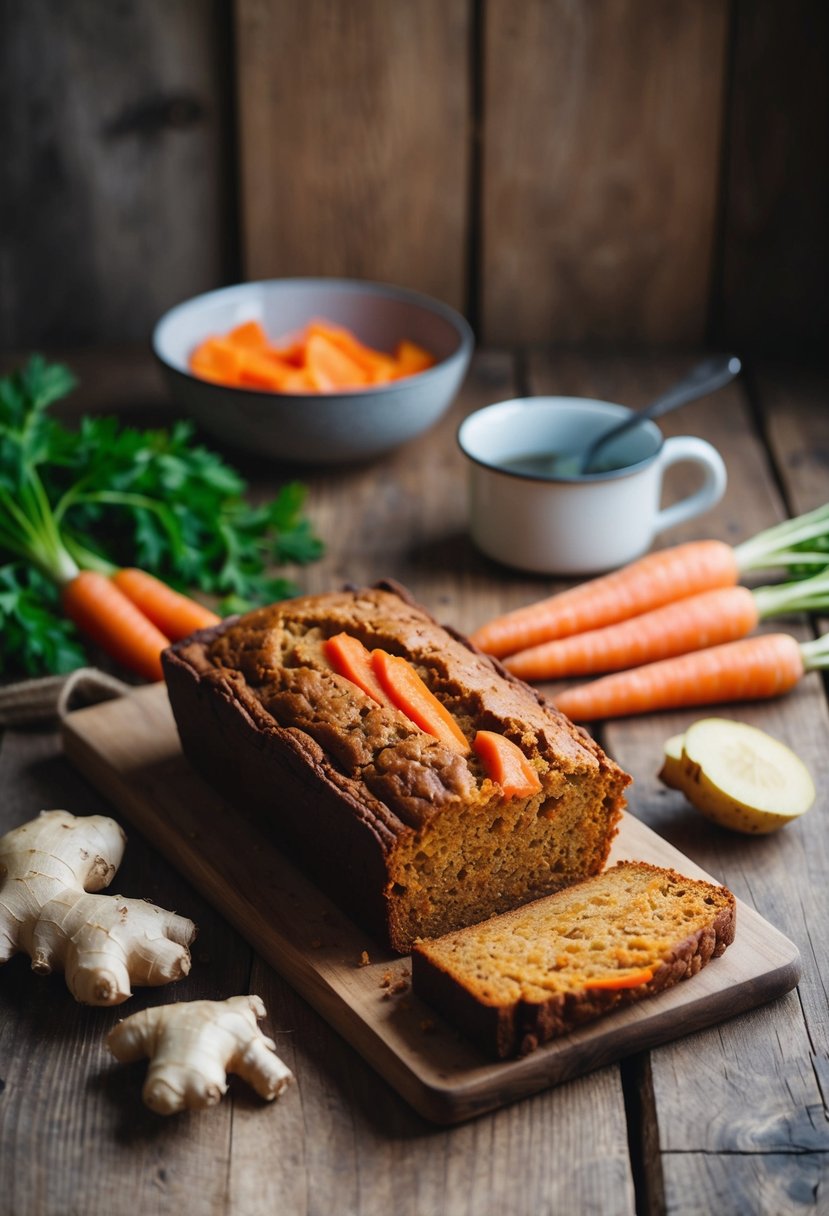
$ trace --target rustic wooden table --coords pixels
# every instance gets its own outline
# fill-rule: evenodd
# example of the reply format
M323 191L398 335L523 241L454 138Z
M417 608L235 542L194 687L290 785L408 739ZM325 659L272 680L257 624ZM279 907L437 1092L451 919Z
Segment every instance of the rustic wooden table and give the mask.
M74 1004L60 977L35 978L23 957L8 963L0 979L0 1213L5 1216L81 1213L290 1213L544 1213L783 1213L827 1211L829 1184L829 1032L825 978L829 973L829 718L822 679L812 674L787 698L767 704L730 706L718 711L761 726L796 747L813 772L820 799L808 816L774 837L747 839L713 828L656 780L662 742L700 713L672 713L607 724L598 735L604 745L634 776L631 811L720 880L799 946L804 971L799 990L738 1017L449 1130L432 1127L413 1112L133 829L116 889L187 913L201 926L191 975L173 990L140 991L125 1009L100 1011ZM688 365L687 357L602 357L492 352L479 353L456 407L438 428L389 458L364 467L328 471L275 469L237 459L258 494L297 474L311 486L310 510L328 545L327 558L299 575L309 592L390 575L407 584L439 618L467 631L494 613L549 592L554 584L502 570L476 554L465 534L464 470L453 438L459 418L477 406L520 393L586 394L641 405ZM829 420L825 374L757 366L738 384L664 422L668 434L691 430L715 442L727 462L731 482L723 503L706 517L663 538L665 543L709 534L733 542L829 498ZM268 1028L298 1081L276 1104L264 1105L236 1079L218 1109L162 1120L140 1104L143 1065L118 1066L104 1048L105 1034L120 1015L160 999L220 998L249 990L265 998ZM0 832L49 807L111 814L111 808L68 766L53 732L8 732L0 750ZM176 414L143 352L73 357L83 385L70 410L116 410L129 420L163 422ZM800 637L811 636L812 625L799 621L786 624Z

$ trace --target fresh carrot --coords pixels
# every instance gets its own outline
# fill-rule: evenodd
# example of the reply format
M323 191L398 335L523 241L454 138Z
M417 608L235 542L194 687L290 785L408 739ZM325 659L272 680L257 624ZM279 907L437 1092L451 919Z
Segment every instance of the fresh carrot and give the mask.
M163 678L160 656L170 641L132 602L106 574L84 569L63 586L61 602L67 615L89 639L126 668L151 681L157 681Z
M474 750L481 760L490 779L500 785L506 797L529 797L541 789L541 784L538 774L528 758L514 742L502 734L486 730L478 730L472 744Z
M622 670L738 639L750 633L761 619L797 611L816 611L829 606L829 574L823 573L810 579L750 590L741 586L715 589L679 600L626 621L548 642L507 657L503 662L508 670L522 679L533 681Z
M545 642L614 624L700 592L735 585L741 574L751 570L804 567L827 568L829 556L824 546L829 538L829 502L814 511L770 528L734 548L715 540L695 541L649 554L627 566L491 620L470 635L480 648L500 658ZM811 545L811 550L796 547Z
M544 642L612 624L703 590L737 583L738 571L733 550L723 542L710 540L690 543L653 553L615 572L581 584L541 601L516 610L489 622L471 635L473 643L499 658Z
M342 632L327 639L324 647L326 655L334 670L355 684L365 693L383 707L392 709L396 708L395 704L383 689L373 668L371 653L357 637Z
M221 618L202 604L176 591L154 576L142 570L134 568L123 568L112 574L112 581L127 598L171 641L177 641L188 636L197 630L218 624Z
M770 698L790 691L807 670L829 667L829 633L814 642L799 644L788 634L762 634L606 676L565 691L554 699L557 707L576 722L628 716L651 711L733 701Z
M652 968L645 968L638 971L586 980L585 987L592 989L619 990L637 987L647 983L652 979L653 973Z
M454 750L464 753L469 751L468 741L453 715L434 695L411 664L405 658L391 655L379 648L372 651L372 667L381 685L394 704L421 729L437 738L443 743Z

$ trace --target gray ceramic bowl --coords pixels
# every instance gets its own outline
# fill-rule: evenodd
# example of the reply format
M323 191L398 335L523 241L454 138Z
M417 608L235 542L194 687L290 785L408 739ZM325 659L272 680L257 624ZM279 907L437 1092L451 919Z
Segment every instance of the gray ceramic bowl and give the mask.
M206 293L174 307L157 323L151 340L172 394L203 428L236 448L284 461L333 464L370 458L390 450L428 429L445 413L461 385L473 348L473 334L464 318L442 302L402 288L363 281L308 278L249 282ZM364 343L389 352L404 337L428 349L439 360L433 368L386 385L327 394L283 394L214 385L190 374L187 361L193 348L208 335L224 333L243 321L257 319L273 340L298 329L316 317L349 327Z

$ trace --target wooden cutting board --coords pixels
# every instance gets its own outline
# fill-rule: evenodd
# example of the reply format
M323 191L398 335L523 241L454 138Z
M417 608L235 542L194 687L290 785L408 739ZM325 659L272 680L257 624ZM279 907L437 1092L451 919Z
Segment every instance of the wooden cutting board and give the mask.
M739 904L735 944L697 976L660 995L617 1012L516 1061L493 1063L412 995L408 985L409 962L389 953L349 920L274 847L265 825L219 798L183 758L164 686L152 685L123 698L72 713L63 726L64 753L137 829L228 919L250 944L310 1002L420 1114L437 1123L455 1123L734 1015L792 989L800 978L797 948L748 906ZM709 876L630 814L626 814L611 859L631 857L673 867L690 876Z

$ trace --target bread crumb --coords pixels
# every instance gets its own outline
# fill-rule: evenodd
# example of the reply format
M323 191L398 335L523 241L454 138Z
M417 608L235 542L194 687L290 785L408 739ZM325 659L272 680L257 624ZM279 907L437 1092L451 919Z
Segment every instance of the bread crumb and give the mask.
M363 950L361 953L360 959L358 965L360 967L364 967L369 966L371 962L370 957L367 951Z

